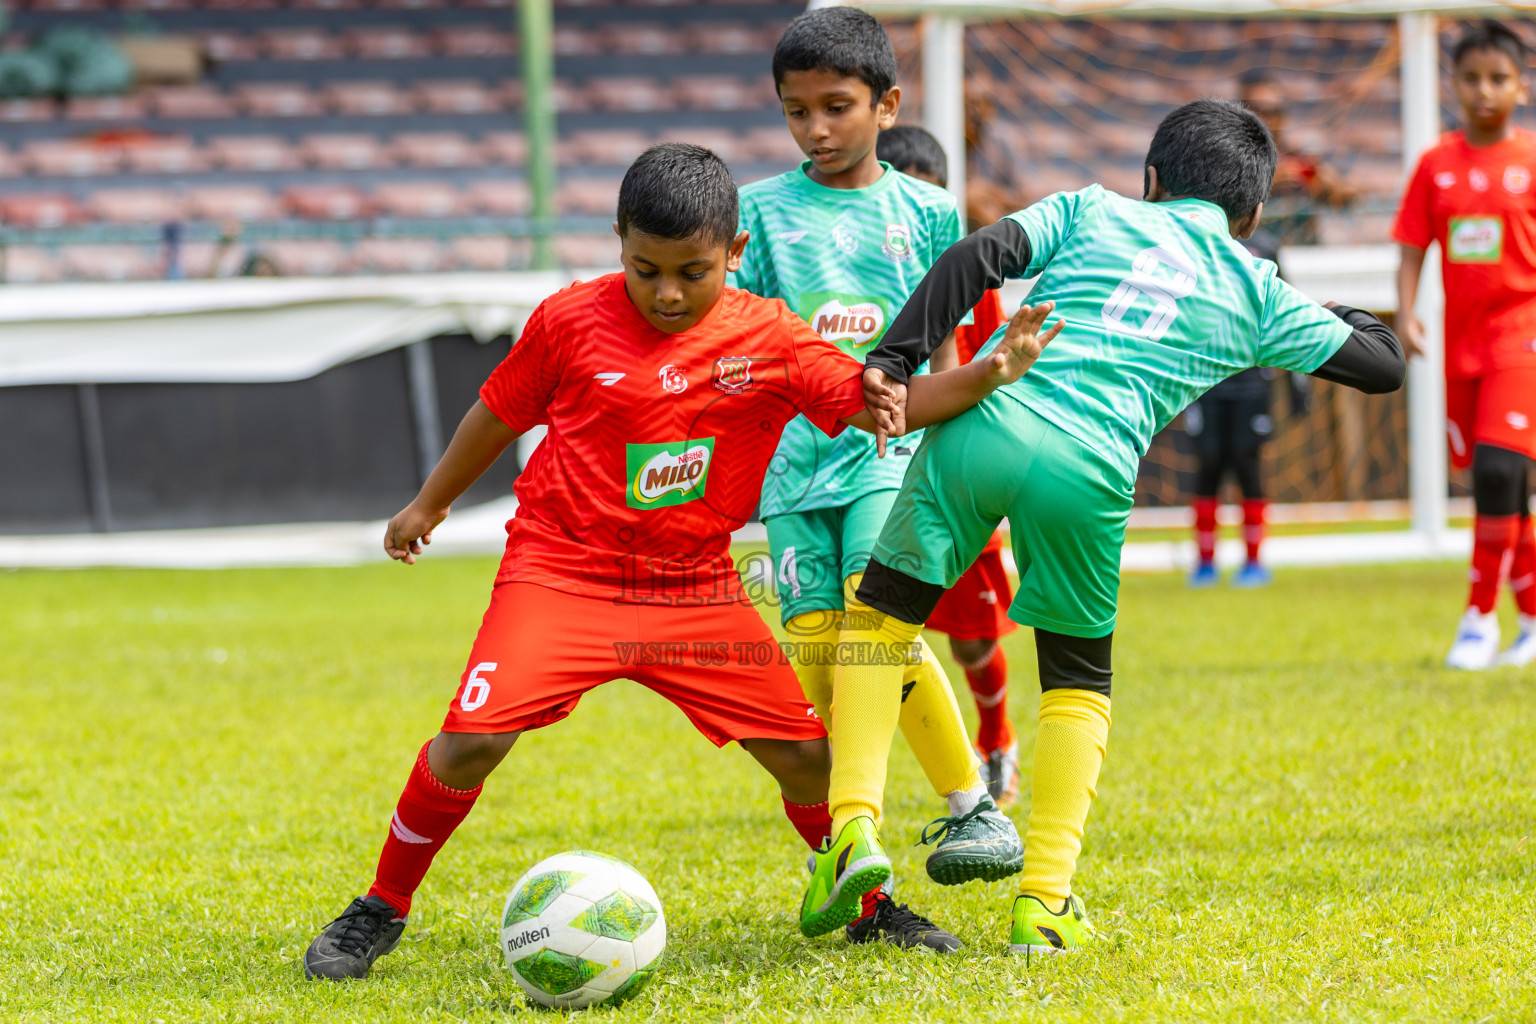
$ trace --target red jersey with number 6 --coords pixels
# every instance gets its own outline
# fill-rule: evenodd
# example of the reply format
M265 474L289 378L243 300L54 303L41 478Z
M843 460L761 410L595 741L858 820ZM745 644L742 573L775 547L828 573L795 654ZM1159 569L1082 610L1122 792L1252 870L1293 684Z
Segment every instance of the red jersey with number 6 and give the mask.
M1536 136L1516 128L1508 139L1486 148L1469 145L1461 131L1449 133L1423 154L1406 190L1393 231L1395 241L1423 249L1433 240L1441 245L1445 301L1446 376L1451 380L1474 379L1503 368L1536 367L1536 180Z
M845 428L841 421L863 409L861 363L824 340L782 303L730 288L697 325L682 333L668 334L652 327L629 300L621 273L567 287L537 307L516 344L480 390L480 399L508 428L521 433L543 422L549 428L514 487L521 506L507 525L509 539L496 582L525 581L572 593L637 602L673 604L732 603L744 597L729 549L730 535L753 513L782 430L799 413L832 437Z

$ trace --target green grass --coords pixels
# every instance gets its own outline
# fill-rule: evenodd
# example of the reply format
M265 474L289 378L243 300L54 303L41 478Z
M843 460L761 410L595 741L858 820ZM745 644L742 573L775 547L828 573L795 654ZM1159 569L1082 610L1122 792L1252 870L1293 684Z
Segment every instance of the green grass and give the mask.
M1188 592L1174 575L1127 578L1116 663L1115 727L1077 884L1110 942L1075 958L1029 966L1005 955L1008 883L945 889L928 883L909 839L939 808L899 738L893 754L886 819L903 898L962 935L968 949L950 960L799 937L794 923L805 858L768 780L739 749L714 750L665 701L627 682L597 690L568 721L521 742L423 886L405 943L360 985L306 984L297 960L315 931L365 886L406 768L439 723L488 593L492 563L429 559L419 566L190 573L131 571L0 574L0 1020L297 1021L538 1019L500 963L493 928L507 889L528 865L563 848L596 848L630 859L653 880L665 903L671 941L659 984L603 1020L756 1021L1523 1021L1536 1017L1531 795L1536 791L1536 673L1448 674L1437 667L1460 607L1463 568L1445 565L1280 573L1272 590ZM1035 687L1031 643L1023 630L1009 639L1016 722L1032 720Z

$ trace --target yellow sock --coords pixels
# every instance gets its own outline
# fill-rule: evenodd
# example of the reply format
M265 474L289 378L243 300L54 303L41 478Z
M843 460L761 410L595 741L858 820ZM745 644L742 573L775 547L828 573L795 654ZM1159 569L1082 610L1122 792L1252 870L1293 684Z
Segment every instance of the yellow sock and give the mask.
M830 728L831 744L834 752L830 783L829 803L833 820L832 833L835 837L853 819L864 815L878 822L881 812L889 749L900 717L902 680L919 626L898 621L855 600L848 604L834 676Z
M1068 898L1084 829L1105 751L1110 723L1110 698L1083 689L1055 689L1042 692L1032 772L1031 804L1025 840L1024 868L1019 891L1038 898L1050 909L1057 910Z
M844 619L843 611L827 609L802 613L791 618L785 625L788 640L792 643L790 659L806 699L812 703L826 728L830 730L830 707L832 700L835 651Z

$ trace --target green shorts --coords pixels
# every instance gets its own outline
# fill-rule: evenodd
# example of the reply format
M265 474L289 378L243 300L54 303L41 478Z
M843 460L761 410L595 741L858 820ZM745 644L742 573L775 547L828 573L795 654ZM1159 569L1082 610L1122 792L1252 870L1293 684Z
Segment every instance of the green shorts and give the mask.
M977 406L926 433L873 553L884 564L923 581L950 587L974 561L1002 518L1008 518L1020 582L1008 616L1021 624L1079 637L1100 637L1114 631L1121 549L1135 488L1111 462L1008 395L995 394Z
M849 576L864 570L899 491L893 488L868 493L843 506L782 514L765 519L782 622L795 616L810 611L844 609L843 581Z

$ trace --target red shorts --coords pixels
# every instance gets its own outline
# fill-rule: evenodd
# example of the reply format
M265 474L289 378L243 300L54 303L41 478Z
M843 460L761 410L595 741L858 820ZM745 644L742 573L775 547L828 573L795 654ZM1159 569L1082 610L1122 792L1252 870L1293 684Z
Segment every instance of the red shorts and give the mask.
M990 543L972 565L943 596L926 623L927 627L959 640L996 639L1016 629L1016 625L1006 614L1013 597L1010 583L1003 564L1000 550L992 550Z
M499 733L540 728L566 718L588 690L614 679L631 679L669 699L687 715L697 729L718 746L746 738L813 740L827 735L776 641L757 611L748 604L674 606L627 603L566 593L530 583L508 582L495 586L466 668L442 728L446 732Z
M1520 367L1495 371L1479 378L1447 382L1447 430L1453 465L1463 469L1471 464L1474 445L1486 444L1518 452L1536 459L1536 368Z

